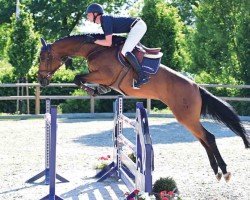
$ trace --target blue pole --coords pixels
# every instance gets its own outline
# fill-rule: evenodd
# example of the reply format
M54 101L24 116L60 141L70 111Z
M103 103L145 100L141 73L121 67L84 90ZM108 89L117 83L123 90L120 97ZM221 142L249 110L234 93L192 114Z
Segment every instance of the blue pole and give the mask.
M55 187L56 169L56 143L57 125L57 107L55 106L51 106L51 124L50 141L50 157L49 161L50 167L49 173L50 179L50 196L49 200L54 200L55 198Z
M50 135L50 142L49 162L49 185L50 183L49 191L49 195L48 195L41 199L42 200L62 200L62 198L61 198L55 194L55 189L56 171L56 146L57 128L57 106L51 106L50 112L51 116Z

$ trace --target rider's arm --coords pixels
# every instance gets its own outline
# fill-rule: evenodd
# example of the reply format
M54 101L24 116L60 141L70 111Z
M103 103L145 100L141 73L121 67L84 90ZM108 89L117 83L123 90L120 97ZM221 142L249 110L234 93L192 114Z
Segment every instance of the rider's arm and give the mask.
M96 40L95 43L103 46L111 46L112 44L112 33L111 35L107 35L106 34L105 39L101 40Z

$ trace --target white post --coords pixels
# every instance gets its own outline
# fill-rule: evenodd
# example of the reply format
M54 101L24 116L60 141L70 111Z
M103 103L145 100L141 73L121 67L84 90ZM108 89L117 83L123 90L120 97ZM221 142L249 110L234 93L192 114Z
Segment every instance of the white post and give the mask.
M16 18L19 18L20 12L20 4L19 0L16 0Z

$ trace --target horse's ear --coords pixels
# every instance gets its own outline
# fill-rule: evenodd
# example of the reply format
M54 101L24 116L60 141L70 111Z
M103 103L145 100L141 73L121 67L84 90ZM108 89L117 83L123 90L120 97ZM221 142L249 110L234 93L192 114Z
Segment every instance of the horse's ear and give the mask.
M41 37L41 42L44 47L48 46L47 45L46 41L42 38Z

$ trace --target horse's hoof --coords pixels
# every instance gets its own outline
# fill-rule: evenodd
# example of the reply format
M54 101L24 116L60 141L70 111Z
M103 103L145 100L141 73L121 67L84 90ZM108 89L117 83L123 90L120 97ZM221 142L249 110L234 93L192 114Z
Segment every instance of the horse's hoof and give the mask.
M231 173L229 172L223 175L226 182L230 182L229 181L231 178Z
M218 181L220 181L222 177L222 172L221 174L220 172L216 174L216 177Z

